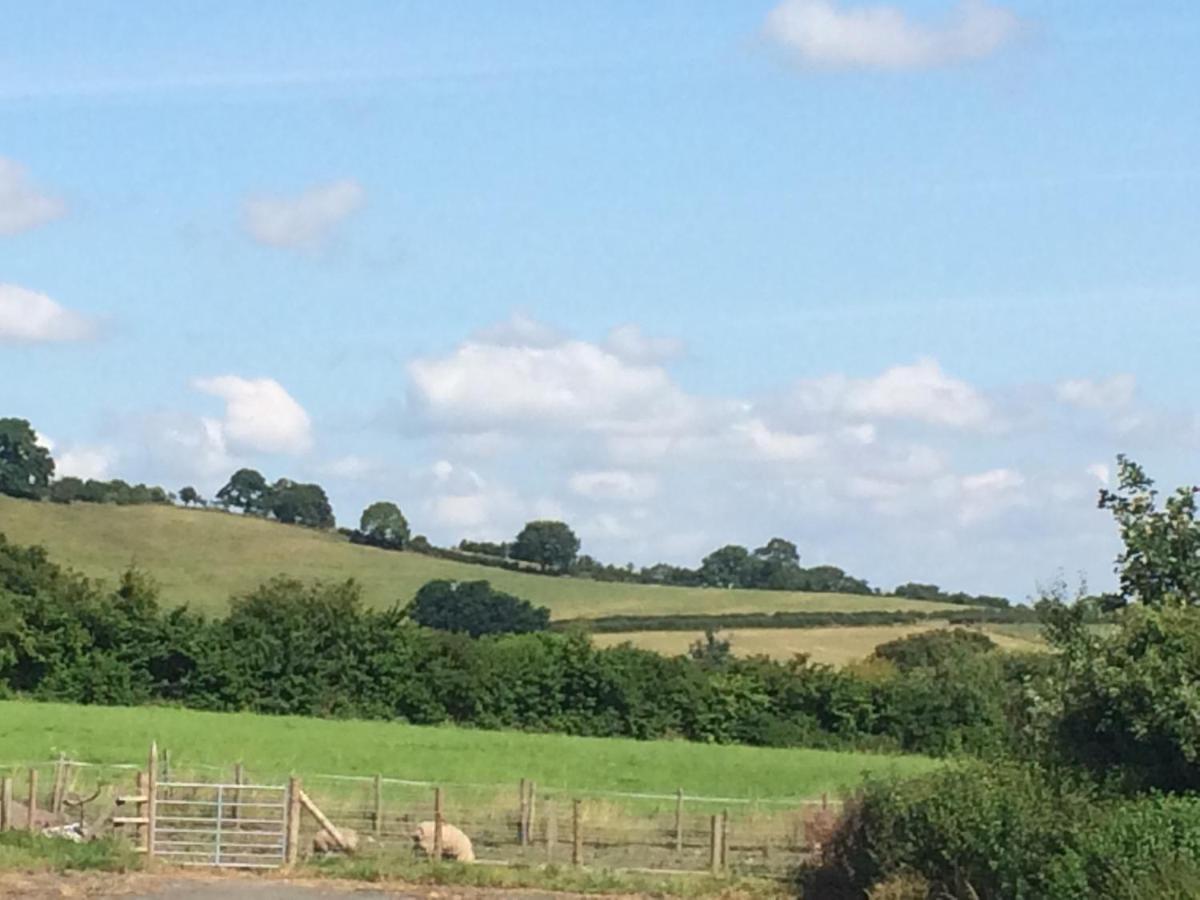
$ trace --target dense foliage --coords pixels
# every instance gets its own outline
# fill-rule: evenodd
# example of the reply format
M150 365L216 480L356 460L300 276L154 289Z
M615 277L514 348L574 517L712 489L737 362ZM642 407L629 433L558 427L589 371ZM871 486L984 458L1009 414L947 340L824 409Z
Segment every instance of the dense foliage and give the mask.
M929 621L947 621L952 625L1037 623L1040 619L1035 611L1027 607L1016 606L1004 608L968 608L948 612L944 610L872 610L784 611L769 613L679 614L620 615L557 621L551 626L561 631L579 626L595 633L614 633L648 631L692 631L742 629L790 629L910 624Z
M1055 776L1030 766L969 763L955 766L901 783L872 781L852 803L842 827L824 853L822 867L803 876L811 895L822 897L863 897L872 886L905 873L916 873L929 896L1011 900L1189 897L1200 888L1200 798L1151 795L1128 799L1105 795L1086 784Z
M54 473L54 462L48 450L38 442L37 436L28 420L13 418L0 418L0 493L15 497L32 498L40 497L47 487Z
M130 572L113 591L58 568L39 550L0 542L0 688L37 698L92 703L170 702L197 708L388 719L642 738L679 737L698 741L787 746L853 747L933 752L994 752L1006 739L1004 693L1024 676L1012 656L982 653L968 674L924 669L906 673L886 663L862 674L794 660L736 659L720 653L669 658L626 645L598 650L585 633L542 632L477 638L420 626L401 605L383 612L364 608L356 584L305 584L281 577L233 601L227 617L209 621L183 610L161 610L153 584Z
M536 607L527 601L495 589L485 580L462 582L435 580L424 585L417 593L408 610L409 617L420 625L445 631L470 634L473 638L491 634L521 634L547 630L551 612L545 607Z
M335 523L332 507L321 485L297 482L283 477L270 485L257 470L243 468L235 472L216 495L216 501L224 507L239 509L245 514L269 517L286 524L293 524L322 529L334 528Z
M45 494L51 502L62 503L80 502L97 503L109 503L120 505L165 504L171 503L171 495L161 487L142 484L131 485L120 479L105 481L92 479L82 480L71 475L51 482Z

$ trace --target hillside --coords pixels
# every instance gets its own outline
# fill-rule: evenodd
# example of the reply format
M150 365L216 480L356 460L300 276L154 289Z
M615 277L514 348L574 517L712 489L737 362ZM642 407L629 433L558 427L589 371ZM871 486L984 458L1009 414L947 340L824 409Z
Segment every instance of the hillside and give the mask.
M231 595L250 590L268 578L282 573L302 579L356 579L363 585L366 601L379 608L410 599L420 586L432 579L487 579L500 588L550 608L555 619L604 615L761 612L802 610L821 611L962 609L956 606L901 598L841 594L690 588L597 582L584 579L546 577L355 545L338 535L219 512L161 506L61 505L0 497L0 529L12 542L44 545L56 561L92 577L112 579L131 564L147 572L161 584L164 601L214 613L224 610Z

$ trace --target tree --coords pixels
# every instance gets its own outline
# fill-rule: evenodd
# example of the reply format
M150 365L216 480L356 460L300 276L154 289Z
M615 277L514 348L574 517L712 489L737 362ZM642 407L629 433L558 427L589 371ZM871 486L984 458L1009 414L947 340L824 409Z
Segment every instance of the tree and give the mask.
M277 481L268 491L264 500L265 511L281 523L301 525L316 528L332 528L335 522L331 506L324 491L319 485L298 483L285 478Z
M798 566L800 558L796 545L792 542L775 536L762 547L757 548L754 552L755 557L769 563L781 566Z
M56 468L49 451L38 443L36 434L27 420L3 417L0 421L0 493L21 498L40 498L47 489Z
M409 526L399 507L394 502L380 501L370 505L363 511L360 521L359 532L365 544L391 549L403 549L410 539Z
M200 499L199 495L195 488L191 486L184 486L179 493L179 499L185 506L189 506L194 503L198 503Z
M568 569L575 560L581 545L579 539L565 523L558 521L540 520L527 523L512 544L510 555L515 559L540 564L544 569L562 572Z
M745 547L738 545L727 545L712 552L701 561L700 578L705 585L716 587L746 587L753 579L754 559Z
M243 467L234 473L227 484L216 493L216 500L227 507L239 508L246 514L265 512L264 502L270 489L264 477L258 471Z
M535 607L528 601L494 589L487 580L463 582L436 580L427 583L418 591L409 609L409 616L416 622L426 627L455 632L465 632L476 638L488 634L525 633L545 630L549 626L550 614L546 607Z
M713 628L706 628L703 638L698 639L690 645L688 655L703 667L714 670L724 668L732 659L732 640L724 638Z
M1116 561L1122 595L1129 601L1154 606L1173 604L1200 605L1200 524L1197 520L1196 496L1200 488L1189 486L1179 487L1159 509L1154 483L1137 463L1122 455L1118 459L1117 491L1100 490L1099 507L1110 511L1118 524L1124 548Z

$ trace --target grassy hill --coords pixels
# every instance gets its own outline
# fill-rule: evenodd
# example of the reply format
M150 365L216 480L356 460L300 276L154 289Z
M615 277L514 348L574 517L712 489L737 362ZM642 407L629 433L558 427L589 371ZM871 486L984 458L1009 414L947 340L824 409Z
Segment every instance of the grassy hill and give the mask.
M555 618L591 617L600 615L765 612L801 610L820 611L962 609L956 606L898 598L840 594L689 588L609 583L522 573L355 545L337 535L224 513L161 506L61 505L0 497L0 529L12 542L44 545L55 560L89 576L111 580L131 564L147 572L162 585L164 602L219 614L233 594L248 591L272 576L286 574L303 579L355 579L363 585L367 602L379 608L410 599L420 586L431 579L488 579L499 588L550 608Z

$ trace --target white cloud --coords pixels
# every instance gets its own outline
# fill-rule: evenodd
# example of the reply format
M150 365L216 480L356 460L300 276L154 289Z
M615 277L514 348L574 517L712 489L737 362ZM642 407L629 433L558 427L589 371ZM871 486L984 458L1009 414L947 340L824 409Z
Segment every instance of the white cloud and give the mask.
M1023 492L1026 478L1020 473L1010 468L996 468L976 474L960 477L958 484L958 517L961 524L968 525L997 515L1009 509L1026 505L1029 501Z
M84 317L63 307L46 295L11 284L0 284L0 342L7 341L25 343L60 342L83 340L92 336L94 332L91 322Z
M106 447L74 446L55 455L55 475L60 478L71 476L86 480L90 479L105 480L112 478L114 469L118 456L115 450Z
M661 432L681 428L695 413L694 405L661 367L627 362L601 346L581 340L552 337L553 332L526 320L514 320L519 326L478 334L444 357L414 359L408 366L414 405L436 422L466 431L502 430L507 427L540 430L577 429L608 432Z
M734 433L746 443L759 458L777 461L802 461L815 459L825 449L827 441L825 436L818 434L796 434L772 429L760 419L755 418L732 426Z
M62 216L65 211L65 204L59 199L42 192L32 183L25 168L11 159L0 157L0 236L12 235L32 229Z
M308 414L277 381L269 378L248 379L232 375L194 379L193 386L201 391L222 398L226 404L225 416L219 424L222 441L235 450L246 450L270 453L296 454L306 452L312 445L311 424Z
M1105 379L1096 380L1088 379L1074 379L1062 381L1056 385L1055 392L1057 399L1062 403L1089 410L1119 411L1128 408L1133 402L1136 391L1136 378L1130 374L1118 374Z
M957 429L976 429L992 424L993 412L987 399L968 383L948 376L934 359L924 358L911 365L893 366L874 378L852 379L837 375L802 381L795 388L791 399L800 412L865 419L878 418L904 420Z
M344 179L312 187L294 197L264 196L250 197L243 205L244 227L257 242L270 246L293 249L312 250L321 246L336 226L363 206L366 192L356 180Z
M1110 470L1108 465L1103 463L1095 463L1090 465L1086 468L1086 472L1104 487L1110 485Z
M571 475L568 482L570 489L578 495L595 500L613 500L623 502L639 502L652 498L658 491L658 480L652 475L621 470L593 470L577 472Z
M1013 12L983 0L962 0L943 23L916 22L894 5L845 7L830 0L785 0L769 12L764 27L766 37L789 51L801 64L815 67L902 70L931 68L987 58L1014 40L1020 29L1020 21Z
M654 363L663 362L679 356L684 352L684 345L681 340L670 337L656 337L647 335L635 324L626 324L611 329L603 345L607 350L625 361L635 363Z

